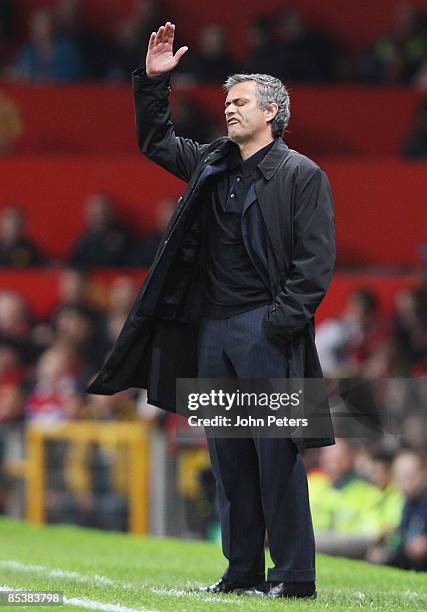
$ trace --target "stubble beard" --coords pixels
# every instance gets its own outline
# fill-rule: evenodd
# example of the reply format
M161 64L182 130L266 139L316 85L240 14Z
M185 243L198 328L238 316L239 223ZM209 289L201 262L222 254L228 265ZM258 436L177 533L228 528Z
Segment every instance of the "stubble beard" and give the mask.
M248 140L248 135L243 134L236 131L233 135L233 131L229 132L231 131L229 129L228 133L230 140L237 144L242 144Z

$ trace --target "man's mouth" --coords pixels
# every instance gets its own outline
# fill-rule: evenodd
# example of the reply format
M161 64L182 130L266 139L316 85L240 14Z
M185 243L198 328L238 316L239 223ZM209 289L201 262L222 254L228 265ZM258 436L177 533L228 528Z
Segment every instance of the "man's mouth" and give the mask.
M239 123L240 122L236 119L231 119L227 121L227 124L228 126Z

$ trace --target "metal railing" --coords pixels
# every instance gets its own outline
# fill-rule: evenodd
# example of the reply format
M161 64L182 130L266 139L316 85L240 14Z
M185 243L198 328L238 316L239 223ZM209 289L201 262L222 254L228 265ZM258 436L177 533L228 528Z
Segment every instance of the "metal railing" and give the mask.
M149 467L148 428L147 424L135 421L131 422L110 422L104 423L92 421L70 421L62 423L45 425L39 423L27 424L25 436L26 457L22 459L12 459L7 462L7 471L12 477L24 479L26 486L25 516L29 522L42 523L46 521L47 468L46 453L47 443L53 441L88 444L94 443L103 446L124 445L127 451L127 485L126 495L128 511L128 529L130 533L140 534L148 532L149 516L148 506L149 502Z

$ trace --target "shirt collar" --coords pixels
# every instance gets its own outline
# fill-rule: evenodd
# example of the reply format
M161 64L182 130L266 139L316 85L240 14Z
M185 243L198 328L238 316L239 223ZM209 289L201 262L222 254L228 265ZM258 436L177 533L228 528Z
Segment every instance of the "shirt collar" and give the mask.
M270 150L274 144L274 141L262 148L245 160L241 161L240 165L243 176L250 176L263 160L266 155Z
M282 138L276 138L271 145L271 147L259 164L259 170L266 180L270 180L280 165L284 158L288 155L290 150ZM219 144L218 148L210 153L207 160L211 163L216 163L222 158L227 158L226 167L229 169L233 169L240 164L241 160L238 146L228 137L224 137Z

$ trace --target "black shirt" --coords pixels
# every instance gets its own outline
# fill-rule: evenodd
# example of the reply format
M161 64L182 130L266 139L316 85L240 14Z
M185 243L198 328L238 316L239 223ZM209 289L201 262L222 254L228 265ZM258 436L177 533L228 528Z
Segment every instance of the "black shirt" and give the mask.
M244 312L271 301L271 296L266 279L262 279L252 264L242 239L241 220L244 202L249 189L261 176L258 166L272 146L274 141L242 162L239 150L237 146L227 160L228 170L212 178L208 186L207 196L209 200L207 217L208 231L207 258L205 296L205 316L216 319L226 318Z

